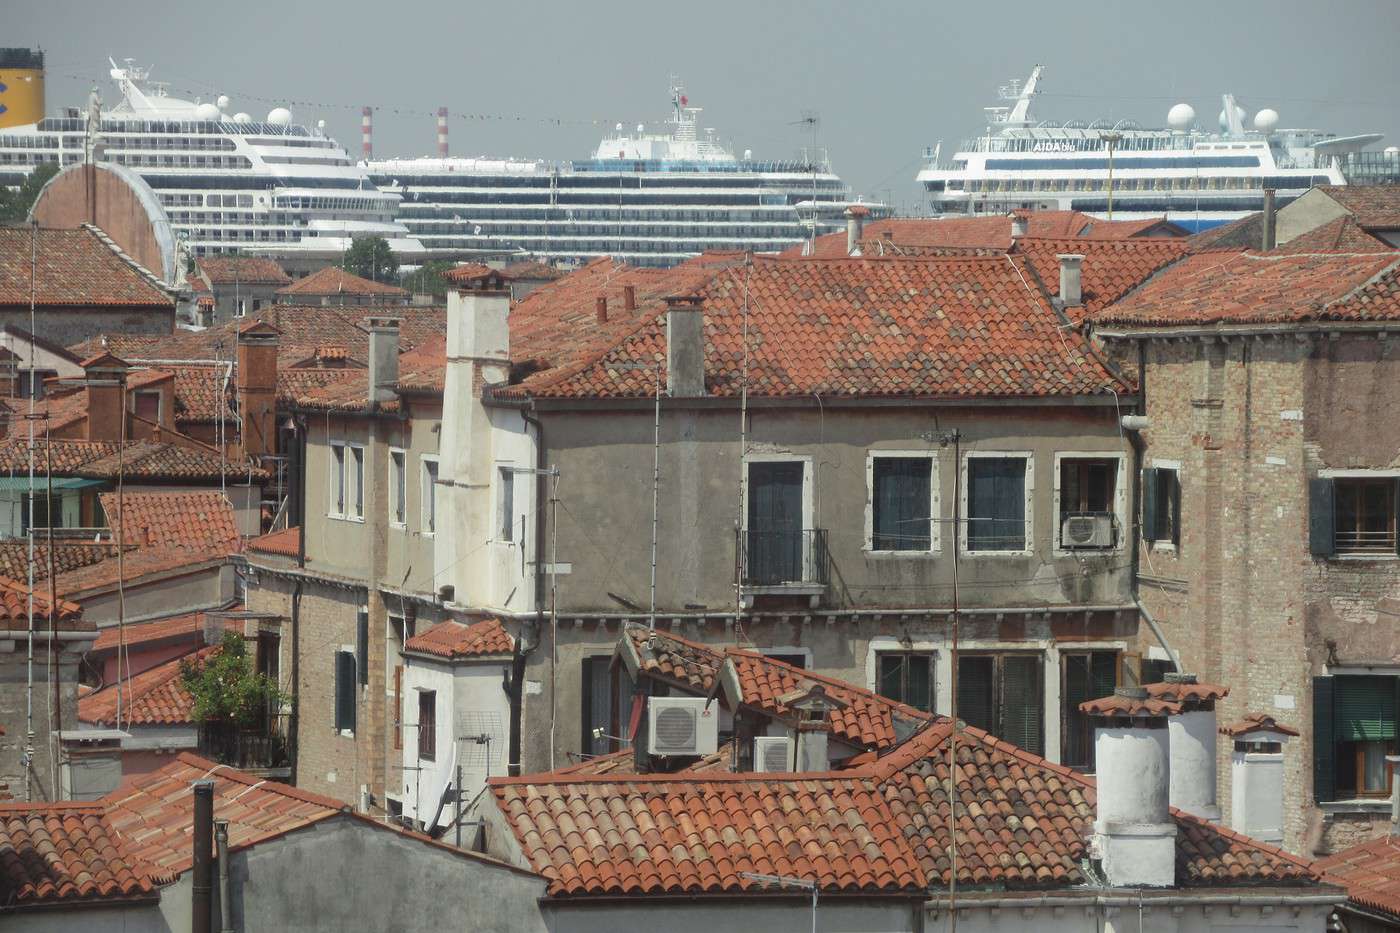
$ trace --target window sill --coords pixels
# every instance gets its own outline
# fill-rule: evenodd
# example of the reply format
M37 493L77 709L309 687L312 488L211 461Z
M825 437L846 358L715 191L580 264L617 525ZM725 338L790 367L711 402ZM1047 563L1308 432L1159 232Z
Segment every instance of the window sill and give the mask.
M1327 813L1342 813L1355 812L1378 813L1389 813L1392 805L1390 800L1386 797L1372 797L1368 798L1349 798L1317 803L1318 808Z
M1374 562L1383 563L1400 561L1400 554L1379 554L1357 553L1338 553L1327 559L1332 561L1343 562Z
M1145 542L1148 548L1154 552L1169 554L1175 554L1178 549L1177 545L1168 541L1149 541Z
M985 557L996 558L1028 558L1034 555L1033 550L973 550L964 548L961 553L962 557L981 558Z
M1064 558L1089 555L1104 555L1121 554L1124 550L1122 545L1107 547L1082 547L1066 548L1062 546L1056 546L1053 550L1053 557Z
M941 549L915 550L877 550L867 545L862 547L862 554L868 559L886 560L891 559L933 559L941 556Z
M406 523L400 522L396 522L392 521L388 524L390 528L398 530L406 531L407 527Z
M337 736L344 738L355 739L355 732L352 730L341 729L336 731Z

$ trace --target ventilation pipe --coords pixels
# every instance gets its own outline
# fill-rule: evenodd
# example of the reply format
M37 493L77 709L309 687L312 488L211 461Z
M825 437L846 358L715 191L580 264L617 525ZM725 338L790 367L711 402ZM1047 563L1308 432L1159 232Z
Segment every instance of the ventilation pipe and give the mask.
M1265 187L1263 191L1262 232L1262 239L1261 246L1264 251L1268 251L1274 249L1276 245L1276 212L1275 189Z
M1150 685L1146 688L1150 697L1175 704L1177 710L1168 719L1170 751L1170 805L1206 820L1218 822L1222 815L1216 799L1217 777L1217 731L1216 702L1229 694L1227 687L1198 683L1195 674L1167 673L1163 683Z
M362 159L367 162L372 159L372 108L366 105L362 110Z
M1081 254L1058 254L1060 283L1059 284L1059 296L1063 305L1067 308L1082 305L1082 286L1081 271L1082 263L1085 257Z
M212 918L212 859L213 799L214 783L210 779L193 782L194 803L192 832L193 850L191 896L191 933L210 933Z
M214 824L219 878L219 895L221 926L221 933L234 933L231 918L231 905L229 887L229 837L227 820L216 820Z
M1142 688L1120 688L1113 696L1083 703L1079 709L1096 719L1095 746L1097 782L1096 816L1090 843L1091 856L1099 861L1110 887L1172 887L1175 882L1175 825L1169 811L1170 768L1171 764L1167 718L1171 703L1150 698Z
M437 151L440 158L446 159L449 155L448 134L448 111L446 107L440 107L437 113Z
M667 390L671 397L696 397L705 395L704 368L703 300L698 296L666 297L667 339Z

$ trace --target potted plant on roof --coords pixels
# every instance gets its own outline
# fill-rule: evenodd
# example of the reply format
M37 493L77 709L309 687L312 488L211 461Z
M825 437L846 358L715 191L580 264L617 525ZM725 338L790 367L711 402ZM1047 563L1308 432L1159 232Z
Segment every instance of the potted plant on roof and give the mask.
M181 662L181 684L193 701L192 718L200 727L200 751L216 760L239 767L278 768L286 762L285 744L269 728L270 712L280 709L288 699L267 676L256 671L244 637L229 630L215 650Z

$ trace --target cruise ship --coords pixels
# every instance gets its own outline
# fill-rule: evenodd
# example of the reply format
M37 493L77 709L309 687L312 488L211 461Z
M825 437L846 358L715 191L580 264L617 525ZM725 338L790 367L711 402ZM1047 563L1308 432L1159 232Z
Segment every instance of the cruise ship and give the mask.
M986 108L988 126L982 136L964 142L950 161L941 160L941 144L925 152L925 164L917 176L935 214L1003 213L1011 209L1070 209L1113 219L1164 217L1188 229L1197 230L1224 223L1262 208L1264 188L1274 188L1279 207L1316 185L1348 183L1348 166L1382 167L1388 160L1400 164L1396 149L1382 153L1361 151L1382 139L1378 133L1343 137L1308 129L1281 129L1277 111L1265 107L1251 117L1230 94L1223 95L1217 133L1200 129L1194 108L1183 102L1170 108L1165 129L1145 128L1131 121L1037 121L1030 112L1044 68L1037 65L1024 83L1018 81L1000 89L1000 104Z
M119 101L108 110L94 92L87 109L67 108L57 117L44 116L40 102L37 122L8 126L0 114L0 185L18 186L39 163L50 162L65 166L84 160L94 114L98 117L92 140L94 158L129 167L147 182L163 205L177 238L196 255L238 252L326 258L344 252L354 236L382 235L402 261L413 262L423 247L398 220L399 195L379 190L337 142L325 134L323 120L313 129L294 123L290 110L277 106L259 120L245 112L232 112L226 95L207 102L183 100L169 95L167 86L150 80L150 72L129 62L109 62ZM42 78L42 59L28 50L0 50L10 63L28 64Z
M548 261L581 261L606 254L640 266L669 266L707 250L775 252L844 227L843 212L854 203L848 186L833 172L823 153L811 149L794 161L758 161L747 150L739 157L699 123L701 108L692 106L680 85L673 80L670 92L671 107L664 132L648 132L644 124L630 131L621 124L599 144L591 159L559 163L536 160L448 157L377 160L365 164L376 185L402 198L399 218L432 254L517 253ZM874 217L888 213L882 204L865 204Z

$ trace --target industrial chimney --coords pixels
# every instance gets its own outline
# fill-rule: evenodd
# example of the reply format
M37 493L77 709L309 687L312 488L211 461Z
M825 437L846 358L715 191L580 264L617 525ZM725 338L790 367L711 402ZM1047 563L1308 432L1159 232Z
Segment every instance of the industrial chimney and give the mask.
M437 112L437 144L438 156L445 159L449 156L448 135L448 108L440 107Z
M1169 801L1172 806L1206 820L1218 822L1222 815L1216 799L1217 775L1217 733L1216 702L1229 694L1227 687L1198 683L1193 674L1168 673L1165 682L1146 687L1150 698L1174 703L1176 710L1168 720L1171 766Z
M366 105L362 110L362 160L369 161L372 157L372 108Z
M1095 747L1097 782L1096 817L1090 842L1091 856L1099 861L1110 887L1169 887L1175 884L1175 825L1169 812L1170 766L1171 762L1167 717L1174 707L1169 701L1151 699L1142 688L1120 688L1114 695L1080 704L1080 710L1096 718Z

